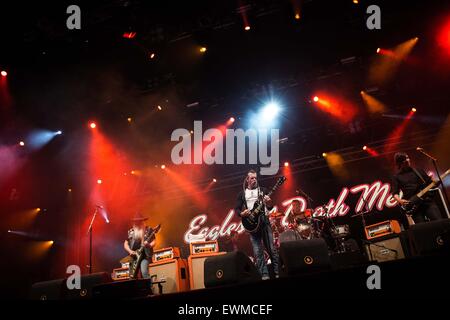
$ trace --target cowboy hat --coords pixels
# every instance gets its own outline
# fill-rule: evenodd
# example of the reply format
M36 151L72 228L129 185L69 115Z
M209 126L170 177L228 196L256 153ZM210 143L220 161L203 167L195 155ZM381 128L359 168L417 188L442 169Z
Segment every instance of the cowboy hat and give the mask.
M143 216L142 215L139 211L138 213L136 213L134 217L130 220L135 221L144 221L148 220L148 218Z

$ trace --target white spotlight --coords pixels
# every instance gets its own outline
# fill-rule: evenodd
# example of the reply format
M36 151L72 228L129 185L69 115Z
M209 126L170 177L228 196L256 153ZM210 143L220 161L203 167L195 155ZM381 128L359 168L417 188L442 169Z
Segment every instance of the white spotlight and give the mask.
M54 133L57 135L61 135L62 133L62 131L60 130Z
M262 118L265 120L272 120L276 117L280 110L279 106L278 105L276 102L272 102L268 104L267 104L262 111Z

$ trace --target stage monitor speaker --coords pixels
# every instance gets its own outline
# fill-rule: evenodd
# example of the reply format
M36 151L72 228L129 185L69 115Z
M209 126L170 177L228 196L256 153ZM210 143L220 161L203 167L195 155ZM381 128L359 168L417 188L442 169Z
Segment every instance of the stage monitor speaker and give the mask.
M149 265L149 273L153 281L166 281L160 285L162 285L162 294L171 293L185 291L189 289L189 282L187 270L187 264L185 259L176 258L172 259L163 260L153 263ZM159 293L159 289L157 284L152 285L152 290L155 294Z
M332 267L328 253L328 248L324 239L312 239L310 240L306 240L288 241L280 243L280 257L282 265L282 270L285 275L293 275L305 272L328 270Z
M413 255L422 255L438 253L444 251L448 251L450 244L445 242L448 238L448 234L450 231L450 219L444 219L442 220L433 221L412 225L409 229L409 235L411 243L411 250Z
M240 251L235 251L220 255L209 257L204 261L204 283L206 288L232 284L244 283L261 280L261 276L255 266L246 254Z
M405 251L401 240L399 236L395 236L390 238L379 241L373 241L369 244L365 245L367 256L370 261L376 261L380 262L401 259L405 258Z
M133 280L129 280L117 281L110 283L95 286L93 289L93 299L130 299L144 297L148 296L152 294L152 286L151 279L137 279Z
M220 252L214 253L209 253L194 255L189 256L188 260L189 272L190 290L205 288L204 277L204 263L207 258L216 256L226 254L226 252Z
M31 300L57 300L64 299L64 288L66 285L66 279L56 279L58 280L53 280L41 282L38 282L32 285L30 296Z
M65 299L70 300L88 299L92 298L93 287L97 285L113 282L110 274L106 272L99 272L97 273L89 274L81 276L81 289L73 289L69 290L65 285Z

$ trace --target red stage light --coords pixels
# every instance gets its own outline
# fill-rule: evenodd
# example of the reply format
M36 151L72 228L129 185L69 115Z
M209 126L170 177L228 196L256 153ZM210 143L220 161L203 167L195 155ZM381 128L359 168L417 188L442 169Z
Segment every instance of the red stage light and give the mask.
M380 53L381 49L379 48L377 48L376 53Z
M319 97L318 96L314 96L313 100L314 102L318 102L319 101Z
M300 14L298 13L295 14L295 19L298 20L300 19Z
M367 146L363 146L363 150L367 150Z
M97 182L98 184L102 184L102 180L100 179L98 179Z
M126 32L124 33L123 34L123 38L131 39L135 38L136 34L136 32Z
M235 118L234 117L230 117L229 121L230 123L234 123L235 122Z
M417 110L416 108L412 108L411 110L414 114Z
M25 145L24 141L20 141L19 144L20 146L24 146Z
M218 181L214 178L213 181L215 183Z
M248 31L251 29L250 26L246 25L248 26L245 26L245 30Z
M96 127L96 123L94 122L92 122L89 124L90 128L95 129Z
M167 167L165 165L161 165L161 169L165 169Z
M287 167L289 166L289 162L284 162L284 166Z
M1 76L6 77L7 76L7 72L3 70L1 72Z

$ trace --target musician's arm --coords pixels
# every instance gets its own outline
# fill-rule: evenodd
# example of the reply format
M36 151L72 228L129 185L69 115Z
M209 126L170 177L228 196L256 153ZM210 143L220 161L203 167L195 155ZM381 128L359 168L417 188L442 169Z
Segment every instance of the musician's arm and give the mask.
M242 200L243 196L242 195L242 190L238 195L236 201L235 209L235 214L240 218L241 218L241 214L243 206L243 202Z
M134 251L130 248L128 240L125 240L124 243L124 248L128 253L129 254L131 255Z
M404 199L401 199L399 195L400 191L399 183L397 178L394 176L392 179L392 191L393 197L400 205L404 205L408 203L408 201Z

